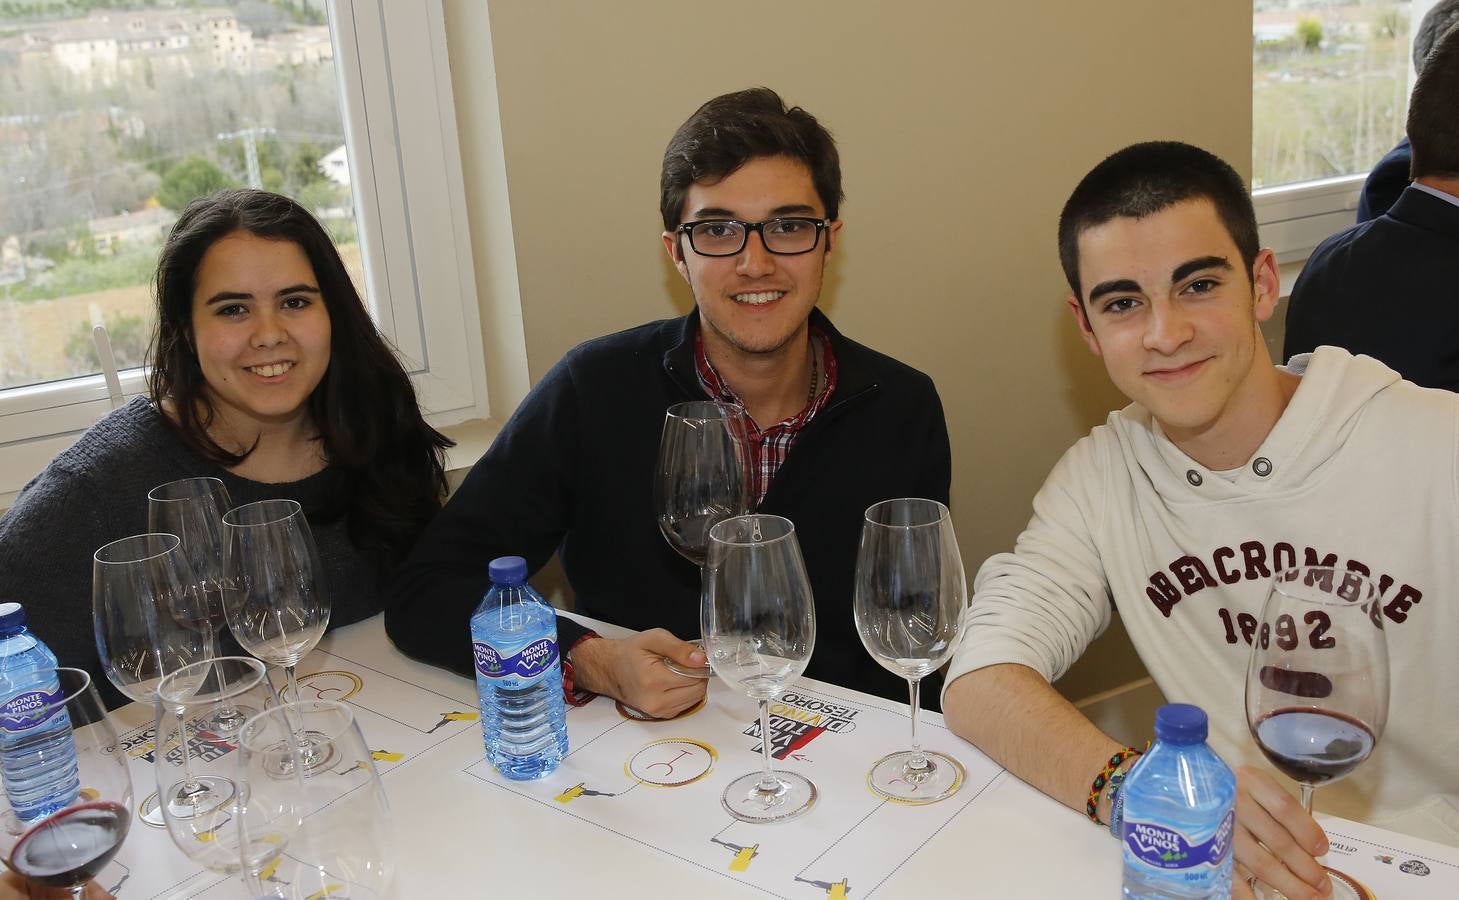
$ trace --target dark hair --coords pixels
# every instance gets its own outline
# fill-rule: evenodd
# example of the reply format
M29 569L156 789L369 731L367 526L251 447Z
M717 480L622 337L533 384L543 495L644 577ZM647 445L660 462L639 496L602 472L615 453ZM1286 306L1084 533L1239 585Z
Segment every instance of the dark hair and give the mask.
M704 104L678 128L665 150L661 173L661 211L665 229L672 232L682 221L682 207L689 187L696 182L718 180L730 175L751 159L784 155L802 162L809 170L816 191L829 219L837 219L843 196L839 157L832 135L812 115L799 107L786 108L779 95L768 88L760 87L717 96Z
M149 390L154 403L172 400L181 438L204 457L225 467L240 463L253 449L236 454L219 446L207 432L215 414L194 347L192 317L197 272L205 252L219 240L240 230L263 238L290 241L303 249L314 271L331 324L330 360L325 374L307 400L325 460L343 475L338 508L348 513L350 541L379 558L382 573L405 556L418 533L439 509L446 489L442 452L453 443L423 421L408 375L370 317L330 237L313 217L294 200L262 190L226 190L191 202L174 225L161 252L156 276L157 324L150 350Z
M1058 237L1061 264L1072 291L1082 300L1078 271L1078 236L1084 231L1119 217L1144 218L1187 200L1209 199L1243 258L1249 279L1260 248L1256 219L1250 195L1241 176L1224 161L1205 150L1182 142L1161 141L1134 144L1107 157L1082 179L1066 202L1059 220Z
M1415 179L1433 175L1459 176L1459 26L1451 28L1437 41L1416 81L1411 97L1406 129L1412 148L1411 177Z
M1427 60L1439 39L1459 22L1459 0L1439 0L1423 17L1417 27L1412 42L1412 56L1415 72L1421 75L1426 66Z

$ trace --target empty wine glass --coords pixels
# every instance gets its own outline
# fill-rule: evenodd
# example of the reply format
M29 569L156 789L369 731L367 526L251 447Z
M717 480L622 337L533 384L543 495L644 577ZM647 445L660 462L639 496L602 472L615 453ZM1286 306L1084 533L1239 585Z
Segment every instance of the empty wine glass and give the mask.
M210 624L208 654L209 658L218 656L217 635L225 620L222 598L224 528L221 520L232 504L224 483L216 477L195 477L176 480L160 485L148 493L149 531L176 535L180 539L182 551L191 565L196 582L193 588L203 600ZM216 720L210 724L209 731L221 734L232 734L246 717L258 711L254 709L237 709L224 706L215 711Z
M1372 753L1386 725L1389 696L1389 666L1380 593L1372 581L1362 574L1329 567L1297 566L1278 572L1261 612L1253 638L1246 684L1246 714L1251 733L1269 762L1300 784L1303 807L1311 813L1315 787L1346 777ZM1358 896L1341 879L1333 878L1334 898ZM1279 897L1268 889L1266 897Z
M881 666L909 681L911 711L911 749L883 756L871 769L867 780L873 791L883 797L909 803L930 803L953 795L964 781L963 765L946 754L922 750L918 736L920 680L944 664L955 647L964 619L966 590L964 570L949 511L938 501L908 498L883 501L866 509L856 566L853 612L862 644Z
M723 793L722 804L733 817L748 822L779 822L805 813L816 802L817 790L812 782L800 774L772 769L768 705L804 671L814 649L816 625L812 592L792 522L784 518L758 514L729 518L710 528L708 553L702 575L701 630L712 669L727 685L759 702L763 771L734 779Z
M164 820L174 843L192 860L216 872L236 873L240 868L237 822L243 800L237 778L236 746L231 737L208 731L219 708L243 706L262 709L278 700L261 661L246 657L223 657L203 661L169 673L159 685L155 702L156 742L154 770L160 796L174 798L163 806ZM202 798L195 797L194 784L205 779L212 787Z
M657 461L653 495L660 531L672 548L700 568L705 564L710 528L724 519L750 512L747 421L745 410L737 404L714 401L690 401L672 405L666 412ZM666 666L684 676L710 678L713 674L709 667L686 668L666 658Z
M389 847L393 845L389 807L372 755L349 706L334 701L306 701L277 707L248 720L241 743L241 773L252 803L273 811L292 807L304 816L301 826L282 843L269 844L279 832L265 824L262 816L242 819L242 846L277 849L275 854L255 870L258 882L250 887L255 896L308 900L323 897L354 900L373 900L384 895L391 878ZM301 783L278 773L304 771L290 736L298 730L324 735L336 752L331 760L310 770ZM266 855L256 851L251 855L255 863ZM286 757L294 757L293 763L280 763Z
M286 700L299 699L295 666L316 645L327 627L330 607L313 538L300 504L291 500L268 500L239 506L223 516L226 535L224 561L224 605L229 628L242 647L265 662L285 669L288 688ZM320 737L302 734L298 737L309 759L309 750L319 743Z
M0 699L0 739L12 756L3 769L4 795L0 797L0 853L8 867L34 884L69 890L73 897L82 897L86 885L114 856L128 833L131 820L132 788L126 755L87 672L78 669L58 668L36 672L38 680L58 686L50 692L30 690ZM47 778L35 768L18 768L13 754L36 754L33 764L41 770L65 769L48 788L52 800L42 812L21 819L16 809L30 809L37 778ZM74 752L74 762L65 758Z
M151 705L158 684L166 674L208 658L213 630L204 600L191 588L196 583L190 564L180 549L180 538L171 534L143 534L114 541L95 551L93 567L93 616L100 660L108 679L130 699ZM139 812L144 823L159 827L164 824L157 796L148 796ZM199 786L206 791L209 786L205 780Z

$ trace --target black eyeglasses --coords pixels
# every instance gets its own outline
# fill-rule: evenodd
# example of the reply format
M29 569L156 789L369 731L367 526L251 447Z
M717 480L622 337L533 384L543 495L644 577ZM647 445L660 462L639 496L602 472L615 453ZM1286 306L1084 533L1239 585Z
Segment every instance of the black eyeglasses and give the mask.
M745 249L750 232L758 232L767 251L779 255L797 255L809 252L817 246L822 230L829 226L830 220L805 217L781 217L753 223L730 219L707 220L685 223L675 229L678 233L687 235L692 249L699 255L713 257L733 256Z

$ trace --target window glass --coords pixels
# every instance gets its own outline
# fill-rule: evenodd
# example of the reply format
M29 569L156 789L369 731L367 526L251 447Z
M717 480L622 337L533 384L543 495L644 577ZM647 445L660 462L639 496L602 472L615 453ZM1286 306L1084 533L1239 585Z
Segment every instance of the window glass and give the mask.
M363 285L333 51L323 0L242 0L125 2L121 0L0 0L0 389L56 381L101 371L90 335L94 324L106 325L119 368L140 366L153 328L150 280L165 233L190 200L223 187L254 186L290 195L315 213L333 236L359 284Z
M1253 34L1253 187L1271 187L1343 175L1366 173L1404 134L1409 89L1411 2L1398 0L1255 0Z

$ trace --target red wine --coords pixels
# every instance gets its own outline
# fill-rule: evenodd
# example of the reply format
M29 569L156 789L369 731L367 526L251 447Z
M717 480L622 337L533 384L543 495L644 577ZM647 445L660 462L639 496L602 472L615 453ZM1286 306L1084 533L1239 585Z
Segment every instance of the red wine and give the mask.
M667 516L660 516L660 530L672 547L687 559L699 566L703 566L706 559L710 528L732 514L726 511L713 511L703 514L674 518Z
M1294 707L1278 709L1259 720L1254 727L1256 741L1270 762L1288 776L1301 783L1317 785L1343 777L1368 757L1377 740L1368 726L1354 718L1328 710Z
M109 862L120 847L129 827L130 817L126 807L110 801L98 801L67 808L40 822L23 835L13 850L10 865L18 874L52 887L71 887L91 879Z

